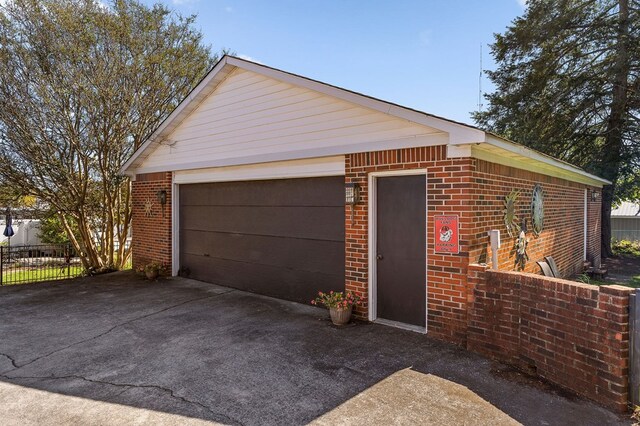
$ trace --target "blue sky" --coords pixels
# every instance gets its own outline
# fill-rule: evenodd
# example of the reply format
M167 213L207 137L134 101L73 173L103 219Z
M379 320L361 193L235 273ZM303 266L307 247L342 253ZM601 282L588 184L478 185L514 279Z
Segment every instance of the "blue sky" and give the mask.
M503 32L512 20L524 12L524 0L409 1L353 0L317 0L313 1L291 0L161 0L181 14L198 13L197 25L215 51L225 47L244 57L278 68L406 106L455 120L472 124L469 112L477 109L480 62L480 45L483 44L483 69L494 68L488 46L496 32ZM493 88L484 76L482 84L485 93ZM149 5L154 0L143 0Z

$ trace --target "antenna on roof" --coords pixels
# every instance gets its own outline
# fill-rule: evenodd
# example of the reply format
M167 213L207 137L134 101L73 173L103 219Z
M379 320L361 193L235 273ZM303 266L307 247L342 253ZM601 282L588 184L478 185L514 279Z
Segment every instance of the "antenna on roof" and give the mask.
M480 58L479 63L480 67L478 85L479 83L478 102L478 109L479 113L481 111L483 106L482 101L482 76L483 72L482 63L482 42L480 45Z

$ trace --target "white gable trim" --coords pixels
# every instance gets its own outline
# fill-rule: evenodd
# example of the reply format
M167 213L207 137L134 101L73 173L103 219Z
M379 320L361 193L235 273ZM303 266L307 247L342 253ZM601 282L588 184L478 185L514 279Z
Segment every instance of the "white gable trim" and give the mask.
M444 143L462 144L484 142L486 133L478 129L380 100L320 82L241 59L225 55L168 117L161 124L158 128L121 168L121 173L131 175L144 172L140 170L136 170L153 151L154 147L161 143L163 136L171 133L189 114L195 110L198 106L236 67L259 74L343 100L363 107L429 127L448 134L448 138ZM345 153L336 151L325 155L340 154ZM379 149L389 149L389 147L383 147ZM274 161L268 159L262 161ZM422 146L418 144L412 146Z
M404 119L449 133L449 142L453 144L485 142L485 132L466 125L459 124L421 112L346 90L341 88L262 65L233 57L228 57L228 63L243 69L257 73L282 81L327 95L389 115Z
M227 56L224 56L213 68L180 103L143 144L138 149L126 163L121 167L121 173L131 175L136 173L134 169L147 157L152 153L152 145L157 145L160 141L162 135L171 133L191 112L195 110L200 103L226 78L233 69L227 66Z

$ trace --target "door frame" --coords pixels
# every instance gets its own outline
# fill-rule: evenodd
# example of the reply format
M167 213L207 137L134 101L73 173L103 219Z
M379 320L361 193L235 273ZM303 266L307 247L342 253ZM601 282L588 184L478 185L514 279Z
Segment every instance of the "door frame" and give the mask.
M172 173L171 194L171 226L172 234L171 232L172 266L171 276L178 276L180 265L180 228L179 223L180 217L179 215L180 185L176 182L175 173Z
M425 175L425 193L427 190L427 169L409 169L407 170L401 170L374 172L368 173L368 283L368 317L369 321L375 322L426 334L428 327L428 283L427 272L428 268L427 263L428 251L426 246L425 249L425 327L416 326L377 318L377 264L376 259L377 237L377 180L385 177L398 176ZM426 214L425 229L425 239L428 247L428 199L425 195L425 210Z

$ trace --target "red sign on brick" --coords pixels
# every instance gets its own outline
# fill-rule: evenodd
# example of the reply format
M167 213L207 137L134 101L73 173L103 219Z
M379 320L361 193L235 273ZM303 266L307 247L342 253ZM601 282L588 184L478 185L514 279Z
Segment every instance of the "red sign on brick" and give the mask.
M459 223L457 215L451 215L447 216L435 216L435 253L448 253L455 254L459 253Z

